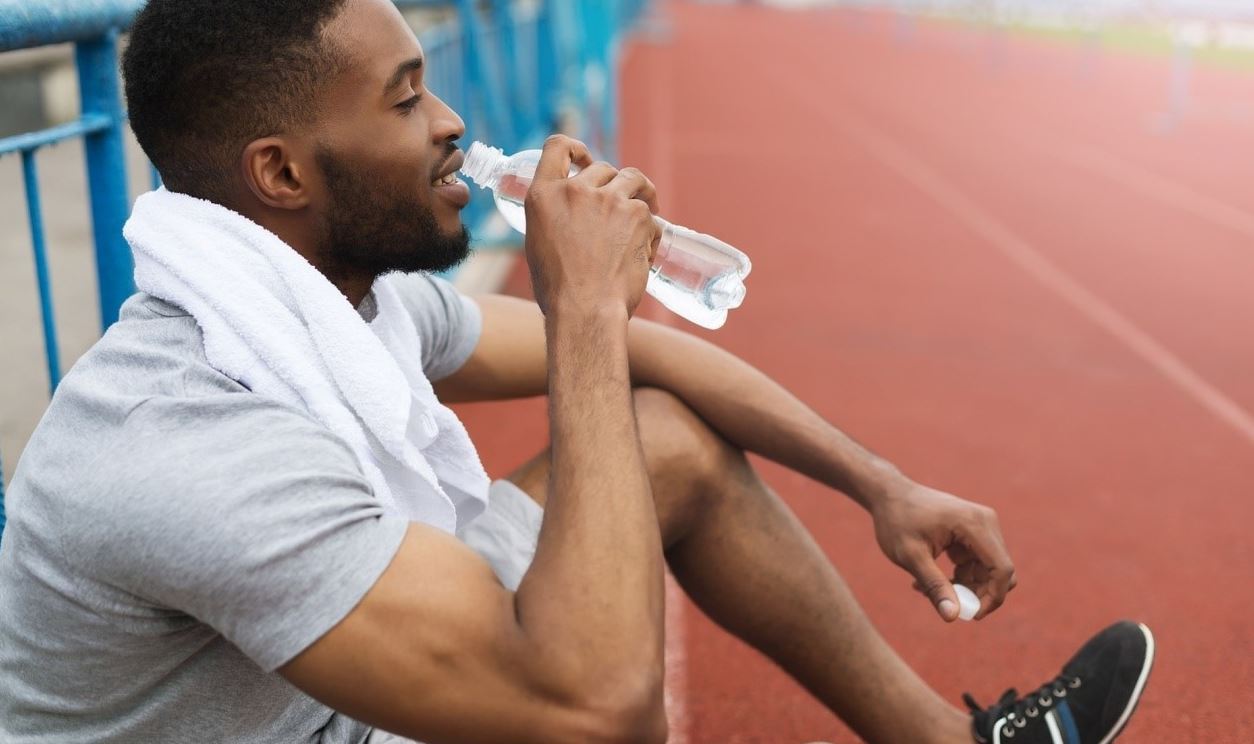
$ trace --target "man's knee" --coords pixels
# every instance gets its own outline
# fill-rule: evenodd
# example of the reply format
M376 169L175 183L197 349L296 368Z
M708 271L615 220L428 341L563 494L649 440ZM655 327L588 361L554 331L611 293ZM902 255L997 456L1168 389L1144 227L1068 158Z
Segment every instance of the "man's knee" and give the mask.
M715 499L727 490L721 487L749 467L744 453L726 441L678 397L659 388L641 387L632 391L643 452L656 498L672 507L690 506L694 512L711 505L708 500ZM550 450L547 449L506 477L542 506L546 503L548 481L550 477Z
M639 431L647 465L653 479L678 479L698 481L703 485L712 485L724 478L744 459L743 453L724 439L678 397L659 388L641 387L633 391Z

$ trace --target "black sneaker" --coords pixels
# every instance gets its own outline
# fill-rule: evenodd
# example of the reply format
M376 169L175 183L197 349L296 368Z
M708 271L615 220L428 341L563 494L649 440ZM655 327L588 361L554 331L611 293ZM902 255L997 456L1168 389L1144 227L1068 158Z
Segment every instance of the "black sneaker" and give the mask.
M1086 643L1063 668L1061 674L1028 695L1020 697L1012 687L995 704L984 710L966 693L963 698L973 714L972 730L976 742L983 744L1107 744L1115 740L1127 724L1143 692L1154 658L1155 645L1152 633L1144 624L1122 621L1102 631Z

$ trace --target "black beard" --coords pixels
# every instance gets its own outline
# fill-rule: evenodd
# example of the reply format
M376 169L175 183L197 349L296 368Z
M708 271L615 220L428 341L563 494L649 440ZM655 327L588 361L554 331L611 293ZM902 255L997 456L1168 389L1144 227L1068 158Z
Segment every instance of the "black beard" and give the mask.
M430 208L395 191L390 191L351 168L345 161L327 149L319 148L315 157L325 176L330 199L319 255L329 276L366 275L376 277L389 272L441 272L457 266L469 255L470 234L466 226L452 236L442 230Z

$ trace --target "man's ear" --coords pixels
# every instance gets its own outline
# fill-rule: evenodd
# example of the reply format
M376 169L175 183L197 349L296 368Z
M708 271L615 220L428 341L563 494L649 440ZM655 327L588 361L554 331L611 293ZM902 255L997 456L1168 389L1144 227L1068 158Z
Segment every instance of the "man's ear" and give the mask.
M290 143L279 137L266 137L252 141L244 148L241 164L245 182L255 197L267 206L282 209L299 209L308 205L310 199L308 173Z

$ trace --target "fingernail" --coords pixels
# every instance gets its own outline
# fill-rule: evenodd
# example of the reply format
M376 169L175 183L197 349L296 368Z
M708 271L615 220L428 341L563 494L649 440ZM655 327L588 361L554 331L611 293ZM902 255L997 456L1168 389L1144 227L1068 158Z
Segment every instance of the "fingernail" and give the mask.
M950 618L957 614L957 608L954 602L948 599L943 599L939 604L939 610L943 617Z

